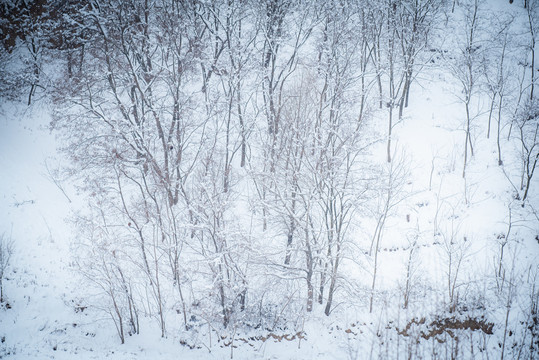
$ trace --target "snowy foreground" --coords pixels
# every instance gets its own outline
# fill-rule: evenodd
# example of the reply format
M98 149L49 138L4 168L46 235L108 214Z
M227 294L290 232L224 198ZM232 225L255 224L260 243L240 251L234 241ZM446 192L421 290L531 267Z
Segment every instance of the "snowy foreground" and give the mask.
M0 305L0 359L539 359L539 169L539 110L535 37L539 32L539 1L473 1L406 0L361 6L336 2L181 2L185 8L160 6L160 1L134 1L138 8L113 0L64 9L66 39L86 38L84 48L45 45L33 55L29 40L42 41L52 20L41 14L43 28L20 38L0 59L0 266L3 293ZM23 84L20 91L10 91L15 84ZM151 21L141 21L145 9Z

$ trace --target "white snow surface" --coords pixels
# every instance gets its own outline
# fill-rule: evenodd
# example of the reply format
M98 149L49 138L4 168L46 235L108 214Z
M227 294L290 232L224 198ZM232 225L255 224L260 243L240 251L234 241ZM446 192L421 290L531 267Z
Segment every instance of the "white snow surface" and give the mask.
M425 289L433 284L446 282L444 236L435 232L433 220L438 211L440 219L454 217L454 225L459 238L454 240L466 250L461 271L462 285L474 289L483 287L481 281L495 272L499 235L507 231L510 205L516 201L511 185L498 164L495 136L486 140L484 115L477 120L475 153L469 164L466 185L461 175L464 134L462 125L463 108L454 95L456 85L449 75L426 69L413 85L411 99L403 119L394 129L396 149L394 162L404 158L410 170L404 189L408 196L396 207L385 228L382 239L377 284L380 294L376 301L382 302L398 293L395 289L402 286L410 247L416 242L420 269L416 275L420 285L416 297L431 296L432 306L422 314L420 309L406 310L394 308L369 313L367 308L369 279L360 279L369 273L369 256L358 260L366 269L364 274L357 274L359 288L366 291L355 307L337 308L331 317L326 317L318 307L302 324L306 338L289 341L272 338L264 341L239 341L252 335L265 336L268 332L234 335L237 348L221 345L232 337L229 331L226 339L218 342L216 333L171 333L161 339L156 323L145 318L142 334L126 337L126 344L120 345L115 329L109 317L98 309L84 305L80 276L71 267L71 245L76 241L69 219L85 202L69 179L53 181L51 175L56 167L66 161L57 149L60 145L48 129L51 111L45 100L32 106L4 101L0 106L0 233L14 241L14 251L4 285L9 307L0 308L0 359L230 359L365 359L381 338L396 339L395 331L385 329L387 319L395 321L402 328L404 319L419 318L434 313L445 294L433 294ZM517 270L523 275L539 261L539 222L529 208L513 207L512 220L516 221L511 235L517 245L506 255L512 257ZM495 334L487 344L492 354L496 354L505 318L504 304L499 304L499 311L487 315L495 324ZM504 167L519 167L517 149L504 146ZM539 210L539 176L535 175L528 203ZM383 141L373 153L384 167L385 149ZM357 237L370 239L376 223L366 220L362 226L372 231ZM501 11L515 11L502 1L495 1ZM385 112L375 113L374 120L385 121ZM516 288L525 287L526 279L520 278ZM497 299L489 298L486 303L496 303ZM287 334L292 330L282 330L278 335ZM428 357L430 349L423 349L423 354ZM520 317L516 309L510 316ZM468 203L463 195L466 186ZM388 358L395 358L396 354L386 354Z

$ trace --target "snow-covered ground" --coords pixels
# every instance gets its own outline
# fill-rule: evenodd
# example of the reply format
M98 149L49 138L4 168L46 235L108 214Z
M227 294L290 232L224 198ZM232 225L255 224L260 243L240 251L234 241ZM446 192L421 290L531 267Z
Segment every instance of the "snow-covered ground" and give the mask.
M464 138L463 119L465 115L463 104L459 99L459 85L447 70L433 66L424 70L413 85L409 107L394 128L394 155L392 164L403 164L405 174L398 174L401 185L398 203L392 208L381 236L375 299L375 311L369 312L370 283L372 279L373 261L368 248L377 224L374 216L364 219L360 227L366 231L357 235L361 257L343 263L344 270L363 269L361 273L351 274L346 286L349 294L357 294L357 299L341 299L330 317L325 316L321 306L302 316L303 322L294 329L211 330L202 325L191 331L181 331L181 324L161 338L157 323L149 316L140 320L144 325L140 334L126 337L126 344L120 344L115 327L108 314L85 298L90 293L73 263L72 247L77 241L71 218L84 206L84 196L70 179L55 171L66 162L54 133L50 133L51 105L46 98L28 107L22 103L0 100L0 232L5 242L12 239L14 251L4 278L5 303L0 306L0 359L23 359L321 359L414 358L450 358L451 354L440 354L436 344L446 342L463 349L458 358L500 358L501 343L506 343L506 358L519 358L523 339L534 338L523 324L533 323L531 305L539 284L539 173L534 176L526 206L522 207L512 184L519 183L520 151L516 138L506 139L508 127L502 129L503 166L499 166L496 137L485 138L489 98L484 94L477 96L473 131L475 152L468 165L466 179L462 177ZM493 1L493 14L515 12L516 21L523 21L524 11L501 1ZM385 145L384 140L373 147L373 160L379 167L390 167L385 162ZM449 296L464 297L461 302L466 309L442 309ZM373 109L372 123L387 121L387 110ZM400 300L409 284L410 305L404 310ZM499 274L500 248L503 248L505 274ZM529 359L539 359L537 347L529 351ZM444 326L447 331L431 335ZM477 322L463 326L470 319Z

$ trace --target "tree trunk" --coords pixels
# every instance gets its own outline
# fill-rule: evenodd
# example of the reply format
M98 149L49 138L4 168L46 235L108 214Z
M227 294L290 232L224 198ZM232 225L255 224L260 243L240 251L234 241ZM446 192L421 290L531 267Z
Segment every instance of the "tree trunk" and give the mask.
M332 270L330 286L328 292L328 298L324 312L326 316L329 316L332 306L333 298L335 290L338 270L340 258L340 246L341 245L337 244L336 258L335 259L334 265Z
M389 107L389 113L388 132L387 151L387 162L390 163L391 161L391 144L392 130L393 104L390 104Z
M462 177L465 178L468 159L468 144L469 142L471 146L470 131L470 121L469 104L467 101L465 105L466 109L466 117L467 115L466 121L466 125L465 148L464 161Z
M500 135L501 129L500 130L501 119L502 113L501 113L503 102L503 97L500 93L499 105L498 108L497 135L497 139L498 159L498 165L502 167L503 163L501 153Z

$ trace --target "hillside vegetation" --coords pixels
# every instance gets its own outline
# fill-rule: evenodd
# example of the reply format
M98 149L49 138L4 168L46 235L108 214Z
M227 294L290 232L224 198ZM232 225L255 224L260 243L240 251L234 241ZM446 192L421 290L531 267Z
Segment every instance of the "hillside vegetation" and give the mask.
M3 218L0 222L0 358L115 359L229 358L442 359L538 359L539 349L539 101L535 47L539 29L539 0L418 0L351 1L231 0L90 0L70 2L34 0L1 3L0 98L0 158Z

